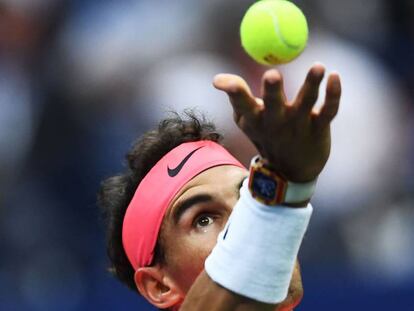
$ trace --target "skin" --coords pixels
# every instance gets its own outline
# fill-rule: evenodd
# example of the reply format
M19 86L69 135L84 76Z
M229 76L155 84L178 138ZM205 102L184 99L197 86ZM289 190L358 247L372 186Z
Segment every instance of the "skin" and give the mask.
M258 310L285 311L292 310L299 302L303 294L301 279L298 264L293 274L288 297L278 305L263 304L235 294L213 282L203 270L204 261L215 245L217 236L226 222L238 198L239 183L249 174L246 170L232 166L220 166L207 170L195 177L182 188L172 201L165 216L161 232L166 255L165 263L138 269L135 274L135 281L141 294L154 305L160 308L164 308L181 305L180 311L196 310L200 311L247 310L253 311ZM273 166L280 175L293 182L306 182L316 179L325 165L330 153L330 125L338 110L341 91L339 75L334 73L329 76L325 95L325 103L318 112L313 109L325 71L322 65L316 64L309 71L301 90L292 102L288 102L284 93L282 75L274 69L266 71L263 76L261 98L254 97L246 82L239 76L228 74L221 74L216 76L213 83L216 88L227 93L234 110L234 121L255 145L259 151ZM202 194L205 199L195 202L178 217L176 215L180 205L187 200ZM307 202L284 208L307 206Z
M248 176L248 171L234 166L218 166L210 169L200 174L186 184L177 196L165 217L166 221L163 229L169 246L166 252L168 266L166 270L177 282L182 292L187 293L198 276L203 270L204 262L216 243L217 235L221 232L239 197L239 187L244 178ZM291 281L289 297L280 306L277 310L290 310L299 302L303 294L302 285L298 267ZM211 200L194 204L182 214L176 225L174 218L174 213L181 202L200 194L206 194L211 196Z

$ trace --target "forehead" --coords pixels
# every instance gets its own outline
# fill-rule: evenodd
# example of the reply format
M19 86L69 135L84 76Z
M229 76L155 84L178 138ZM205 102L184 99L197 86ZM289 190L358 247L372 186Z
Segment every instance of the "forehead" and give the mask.
M223 165L207 169L193 178L182 187L172 200L167 210L166 217L171 216L175 206L181 201L189 197L202 193L206 193L218 195L228 188L234 189L234 187L249 173L246 169L230 165Z

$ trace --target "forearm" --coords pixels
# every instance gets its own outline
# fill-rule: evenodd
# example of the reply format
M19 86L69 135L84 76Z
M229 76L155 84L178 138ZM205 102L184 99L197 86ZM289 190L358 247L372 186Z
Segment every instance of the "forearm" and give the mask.
M233 219L228 235L226 230L206 262L207 273L203 271L191 288L180 310L186 311L193 310L219 311L224 310L275 310L278 303L281 309L293 309L299 301L286 304L283 300L288 292L288 277L292 275L291 270L308 223L312 208L303 208L309 200L301 200L298 204L287 201L286 207L300 207L296 208L255 209L253 215L251 209L238 209L246 215L237 220ZM292 102L288 102L284 93L282 76L275 70L267 71L263 78L262 101L255 98L244 80L237 76L224 74L215 77L214 86L228 94L234 110L235 121L270 163L274 170L290 182L299 183L307 183L316 179L324 167L330 153L330 124L338 110L341 91L341 85L338 73L331 74L328 80L324 105L316 112L313 107L318 97L319 86L325 73L324 67L318 64L312 67L296 99ZM261 250L265 250L266 256L260 256L260 253L237 246L237 240L243 241L245 245L253 246ZM260 282L250 283L244 276L254 278ZM256 300L275 303L267 304ZM235 216L235 207L231 217ZM253 229L259 232L253 234Z
M210 278L204 270L198 277L188 293L180 311L191 311L195 310L200 311L253 311L257 310L264 311L273 311L278 305L267 304L256 301L236 294L222 287Z
M228 222L218 238L218 242L205 263L206 271L203 271L191 288L184 305L189 306L189 310L275 310L277 304L283 302L286 298L293 273L295 273L295 264L297 253L312 212L311 206L299 209L292 209L284 207L271 208L255 201L247 188L247 182L244 183L240 191L240 197Z

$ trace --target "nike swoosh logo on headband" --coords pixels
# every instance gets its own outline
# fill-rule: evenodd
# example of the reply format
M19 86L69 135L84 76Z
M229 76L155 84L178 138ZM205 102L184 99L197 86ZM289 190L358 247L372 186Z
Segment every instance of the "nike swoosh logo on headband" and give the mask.
M171 169L167 166L168 175L171 177L173 177L177 176L185 164L196 151L204 147L205 146L202 146L198 148L189 153L179 164L178 166L172 169Z

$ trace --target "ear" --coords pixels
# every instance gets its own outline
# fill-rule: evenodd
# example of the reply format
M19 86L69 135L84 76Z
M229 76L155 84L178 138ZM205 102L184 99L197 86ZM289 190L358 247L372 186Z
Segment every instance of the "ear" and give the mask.
M160 309L166 309L181 303L183 299L183 295L174 281L164 271L158 264L157 266L145 267L139 268L135 273L134 277L136 286L143 297L153 305Z

